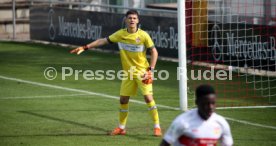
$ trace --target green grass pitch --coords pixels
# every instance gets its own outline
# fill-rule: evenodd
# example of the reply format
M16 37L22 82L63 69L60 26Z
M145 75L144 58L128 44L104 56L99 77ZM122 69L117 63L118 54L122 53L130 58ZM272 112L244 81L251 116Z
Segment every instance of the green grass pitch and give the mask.
M89 51L79 55L69 54L70 48L29 43L0 42L0 146L43 146L47 145L52 146L135 146L157 146L160 142L162 138L153 137L152 121L148 115L147 106L136 102L130 102L130 111L127 128L128 132L126 136L108 136L107 132L117 126L118 120L118 108L119 104L118 100L113 98L119 95L120 80L85 80L80 73L79 80L74 80L74 76L69 77L64 80L61 79L61 67L71 67L76 70L121 70L119 54L102 53L93 51ZM235 145L240 146L271 146L276 145L276 108L264 108L260 109L231 109L217 110L218 113L233 120L228 120L231 127ZM176 73L177 63L162 61L158 61L157 70L164 69L170 71L170 78L165 81L157 80L154 84L154 93L157 104L175 108L179 107L178 82L176 79ZM266 98L258 99L241 99L237 98L228 101L228 96L234 96L238 93L233 93L219 98L219 105L227 104L234 101L242 105L250 104L271 105ZM182 111L159 107L160 120L164 133L172 121ZM57 68L58 74L56 80L45 80L43 73L45 68L52 67ZM190 108L194 107L193 99L193 87L189 93L189 102ZM143 102L142 96L140 94L130 99ZM104 94L103 96L92 93L99 93ZM111 98L104 96L109 94ZM189 85L193 82L189 80Z

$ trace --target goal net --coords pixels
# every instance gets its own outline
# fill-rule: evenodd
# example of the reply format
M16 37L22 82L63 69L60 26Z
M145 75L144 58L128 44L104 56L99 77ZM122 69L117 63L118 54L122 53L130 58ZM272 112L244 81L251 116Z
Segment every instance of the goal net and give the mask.
M219 97L219 101L218 105L223 107L242 106L276 105L276 0L186 0L186 33L188 69L188 87L193 89L200 84L205 83L213 85L217 89ZM227 77L220 78L223 74Z

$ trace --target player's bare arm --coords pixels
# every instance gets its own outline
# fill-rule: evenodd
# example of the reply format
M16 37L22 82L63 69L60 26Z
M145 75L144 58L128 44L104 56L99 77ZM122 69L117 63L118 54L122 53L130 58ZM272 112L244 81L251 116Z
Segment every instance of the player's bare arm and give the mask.
M74 49L69 52L71 53L75 53L79 55L80 54L84 51L89 49L92 48L98 47L101 46L108 44L108 40L105 38L102 38L98 39L84 46L79 47Z
M94 41L89 44L87 44L88 49L91 48L99 47L104 45L108 44L108 40L105 38L102 38L98 39Z
M154 47L151 49L150 50L151 55L150 62L150 66L146 73L143 75L143 83L148 84L154 83L153 82L153 77L152 70L155 68L158 57L158 53L156 48Z
M156 63L158 58L158 53L156 48L155 47L151 49L150 54L151 52L150 66L150 67L155 68Z

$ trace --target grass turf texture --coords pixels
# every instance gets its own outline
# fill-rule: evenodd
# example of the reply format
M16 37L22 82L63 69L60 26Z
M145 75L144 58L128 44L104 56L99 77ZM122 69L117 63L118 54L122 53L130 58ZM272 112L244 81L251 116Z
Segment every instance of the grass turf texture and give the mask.
M128 134L125 136L107 136L106 133L117 126L118 104L117 100L91 95L75 95L80 93L38 86L15 81L0 79L0 145L60 145L91 145L95 146L104 145L150 145L158 145L162 138L153 137L152 123L148 113L146 105L134 103L130 103L130 113L128 123ZM42 83L89 91L102 93L115 96L119 94L120 81L94 80L86 81L80 73L79 80L75 80L74 76L68 77L63 82L61 79L61 67L67 66L77 70L121 70L119 55L95 52L86 52L79 56L67 53L72 48L66 48L49 45L17 43L11 42L0 42L0 75L15 78ZM275 137L276 130L247 125L236 122L229 121L234 139L235 145L276 145ZM159 80L154 82L154 91L157 104L165 105L173 107L178 107L179 103L178 90L178 82L176 79L176 73L177 63L159 61L157 69L169 70L170 74L169 80L163 81ZM268 109L244 109L218 110L217 112L227 117L276 127L276 121L275 117L276 111L275 107ZM258 105L270 105L267 98L238 98L239 94L236 91L231 94L225 95L219 101L219 105L233 105L233 102L242 105L246 105L250 103ZM163 108L159 108L160 119L164 132L172 121L181 112ZM43 75L44 69L51 66L56 68L58 72L57 79L50 81L45 79ZM191 87L189 94L189 105L193 108L193 87ZM131 98L135 100L143 101L141 95ZM188 84L196 84L199 82L189 80ZM241 78L234 78L234 80L245 80ZM244 85L251 89L250 85ZM255 95L261 94L256 91Z

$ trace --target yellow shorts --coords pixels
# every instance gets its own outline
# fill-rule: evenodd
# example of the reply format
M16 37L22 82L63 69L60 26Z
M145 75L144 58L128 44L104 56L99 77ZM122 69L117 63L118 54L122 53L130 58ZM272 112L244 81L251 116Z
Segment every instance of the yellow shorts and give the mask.
M120 92L121 97L122 96L135 96L137 93L137 88L139 88L143 96L144 95L153 95L153 91L152 84L144 84L141 79L140 81L138 78L133 78L132 80L128 79L124 80L122 80Z

